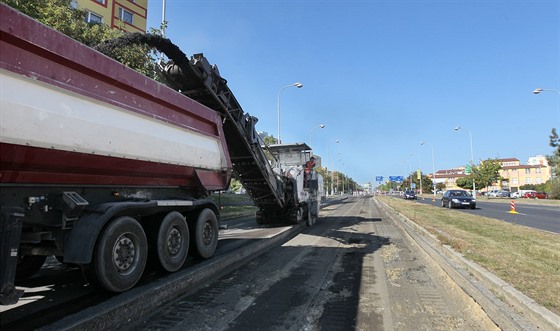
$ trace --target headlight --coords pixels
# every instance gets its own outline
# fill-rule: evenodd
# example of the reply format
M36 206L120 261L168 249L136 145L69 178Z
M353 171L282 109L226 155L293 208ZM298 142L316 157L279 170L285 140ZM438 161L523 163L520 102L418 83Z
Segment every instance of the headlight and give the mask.
M460 200L459 200L455 198L451 200L455 203L460 203Z
M472 199L472 202L476 202L476 199Z

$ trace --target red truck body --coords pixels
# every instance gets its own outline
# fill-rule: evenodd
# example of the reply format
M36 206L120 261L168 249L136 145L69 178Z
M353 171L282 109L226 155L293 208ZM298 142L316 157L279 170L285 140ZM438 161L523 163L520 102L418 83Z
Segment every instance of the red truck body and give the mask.
M263 143L255 128L256 118L245 113L217 69L200 53L189 58L166 38L154 35L133 34L124 36L164 52L169 59L159 67L165 86L72 39L0 3L0 254L0 304L16 303L23 292L15 287L15 279L31 276L40 269L47 256L55 256L64 262L79 265L92 283L112 292L123 292L134 286L140 278L149 259L165 271L174 272L182 267L188 254L207 259L214 254L218 242L219 208L208 196L213 191L226 190L234 172L257 206L256 223L296 223L306 220L310 226L317 220L322 185L320 176L286 176L287 169L300 169L303 158L296 164L281 163L280 150L287 149L288 154L313 155L308 145L279 146L273 163L269 161L262 147ZM110 45L123 41L118 38L103 44Z
M113 292L121 292L135 285L144 270L148 256L148 246L155 249L162 269L171 272L180 268L189 254L207 258L213 255L218 241L218 207L206 197L209 191L227 189L231 178L232 165L224 135L222 119L219 113L168 87L142 75L106 56L4 5L0 4L0 192L1 209L0 240L0 303L14 304L23 293L15 288L15 279L29 276L41 268L46 256L54 255L66 262L84 266L86 273L102 287Z
M14 184L99 185L177 186L216 190L228 187L231 165L223 133L220 116L214 111L179 93L144 76L76 41L6 7L2 7L1 38L2 100L2 140L0 144L0 182ZM167 149L163 143L170 142L171 148L196 149L196 142L214 143L208 149L200 150L198 157L208 157L208 153L217 154L211 164L192 159L175 157L181 150ZM118 112L120 116L101 118L86 118L85 111L77 107L104 107L107 112ZM199 138L195 143L188 139L178 144L171 135L181 133ZM74 116L73 120L66 123L48 123L60 120L64 116ZM13 116L13 112L29 111L29 116ZM12 81L17 81L24 90L18 92ZM112 121L129 121L126 123L112 123ZM131 149L144 150L135 154ZM11 116L16 123L8 122ZM125 132L113 132L124 128ZM147 124L151 129L145 131Z

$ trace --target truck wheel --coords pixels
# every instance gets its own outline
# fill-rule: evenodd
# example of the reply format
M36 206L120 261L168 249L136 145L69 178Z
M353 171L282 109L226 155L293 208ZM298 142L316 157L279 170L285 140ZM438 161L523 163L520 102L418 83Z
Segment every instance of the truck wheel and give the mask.
M92 267L94 275L99 286L111 292L123 292L133 287L141 277L147 262L147 240L142 226L132 217L124 216L116 219L109 224L102 232L98 240L93 254Z
M217 217L211 209L204 209L198 216L196 223L190 225L190 230L193 235L193 240L191 240L191 251L194 256L202 258L210 258L215 252L218 241L218 226Z
M22 257L18 259L16 270L16 280L26 279L36 274L42 267L46 259L46 256L27 255Z
M157 237L157 256L162 268L166 271L170 272L174 272L183 266L188 254L189 246L189 229L184 217L181 213L175 211L167 214L160 225Z

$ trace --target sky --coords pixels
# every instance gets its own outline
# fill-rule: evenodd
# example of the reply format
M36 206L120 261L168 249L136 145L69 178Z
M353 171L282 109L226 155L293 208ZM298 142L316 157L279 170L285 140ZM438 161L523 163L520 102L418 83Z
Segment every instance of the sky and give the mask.
M560 128L560 57L560 0L439 0L423 1L378 0L214 1L166 0L166 35L188 55L203 53L211 64L216 64L245 112L259 118L256 129L278 137L278 98L280 98L280 136L282 143L306 142L322 160L322 166L342 172L358 183L375 182L376 176L405 176L419 167L423 173L463 166L471 162L471 138L474 163L491 158L518 158L524 165L531 156L553 154L549 144L551 128ZM162 0L148 0L148 27L159 28L162 20ZM536 88L553 89L536 95L531 92ZM282 88L299 81L304 87Z

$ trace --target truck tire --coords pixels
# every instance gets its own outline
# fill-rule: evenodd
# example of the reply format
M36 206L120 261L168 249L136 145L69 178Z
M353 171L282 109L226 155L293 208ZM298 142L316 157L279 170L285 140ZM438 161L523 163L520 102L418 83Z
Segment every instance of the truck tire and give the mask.
M196 257L205 258L210 258L215 252L218 241L218 224L216 214L210 209L204 209L198 216L196 223L190 223L190 233L192 233L193 239L190 243L191 247L191 254Z
M109 223L101 233L97 241L94 251L91 269L96 281L97 285L111 292L123 292L133 287L141 277L147 262L147 240L142 226L132 217L124 216L116 219Z
M42 267L46 259L46 256L42 256L28 255L29 256L24 256L18 259L15 278L18 280L26 279L36 274Z
M181 213L174 211L166 215L159 227L156 243L158 260L161 266L165 271L174 272L182 267L187 257L189 249L189 230L185 219Z

